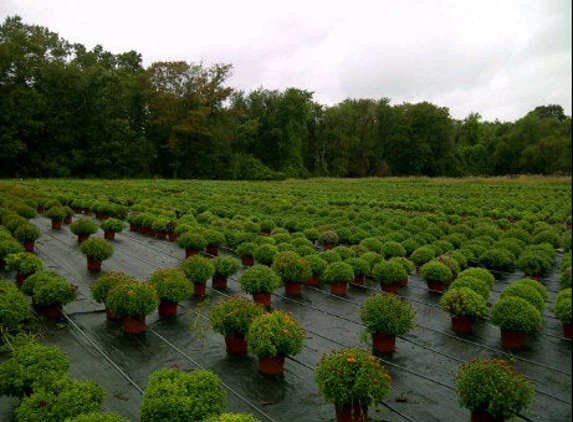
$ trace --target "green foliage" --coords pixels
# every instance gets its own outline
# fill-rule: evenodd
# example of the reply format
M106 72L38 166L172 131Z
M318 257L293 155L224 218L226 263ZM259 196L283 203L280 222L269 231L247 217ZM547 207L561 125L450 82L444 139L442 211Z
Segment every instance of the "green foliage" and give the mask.
M479 294L467 287L462 287L460 288L448 289L440 299L439 302L440 306L444 311L449 313L452 317L467 316L478 318L484 317L487 313L486 300Z
M515 296L520 297L526 300L530 303L541 313L545 310L545 300L539 290L527 283L514 282L503 289L500 295L500 299L508 297Z
M243 297L235 296L217 303L209 311L209 321L213 329L224 336L236 334L246 335L250 325L254 318L258 317L264 313L264 309L261 305Z
M64 376L55 381L50 385L44 385L35 390L33 394L28 397L23 398L15 412L17 422L60 422L68 418L72 418L81 414L100 410L101 406L106 394L105 390L91 381L78 381Z
M300 283L304 282L310 278L312 274L312 270L306 258L303 257L293 251L284 251L286 252L281 252L274 256L271 268L279 275L283 283L286 282L293 282Z
M400 296L384 292L380 292L367 297L361 306L359 315L369 333L377 333L384 334L388 336L399 336L404 334L411 330L415 324L415 312L412 306L407 302L403 300Z
M140 409L140 422L202 422L205 418L220 414L225 409L225 398L226 394L220 378L214 373L208 370L199 369L189 373L183 371L176 368L161 369L151 374L145 391Z
M159 298L154 288L151 284L137 281L126 281L115 284L109 291L106 300L107 307L113 314L119 317L126 317L124 316L137 317L149 314L157 308L159 304Z
M222 255L214 257L211 261L214 267L214 275L217 275L225 277L229 277L235 274L241 267L241 263L238 259L231 256L226 256Z
M514 414L522 411L533 400L534 392L534 386L530 380L517 372L504 360L493 358L482 358L469 361L460 367L455 376L455 388L461 405L472 411L485 410L493 417L511 418Z
M206 419L205 422L261 422L250 414L242 413L224 413L216 417Z
M188 232L181 233L178 237L177 243L181 248L186 249L191 249L200 251L204 249L207 245L207 240L203 234L197 232L187 231Z
M98 229L98 224L94 221L90 219L85 218L81 218L76 220L69 225L69 228L72 233L76 235L91 235L96 233Z
M22 292L32 297L34 302L39 305L65 305L75 300L78 294L77 287L69 283L65 278L54 272L42 270L30 275L24 282L21 288Z
M365 276L370 274L371 270L370 263L366 259L359 257L353 257L347 259L344 261L352 266L353 270L355 276Z
M514 265L516 259L514 254L507 249L503 248L489 248L479 256L480 263L488 269L501 271L506 270L510 270Z
M9 358L0 365L0 395L6 395L18 397L23 397L31 392L43 387L50 388L54 382L68 371L70 364L69 358L58 348L54 346L47 346L35 341L30 341L16 346L10 358Z
M459 277L450 284L449 290L453 290L463 288L468 288L480 295L486 301L488 300L491 294L491 288L487 281L483 279L478 278L468 275L463 276Z
M43 266L42 260L35 255L31 253L25 252L18 252L20 253L11 254L6 257L6 267L8 270L15 271L22 275L28 276L42 270Z
M98 412L83 413L77 416L65 419L64 422L131 422L125 418L114 412L102 412L98 411Z
M165 300L173 302L177 302L188 299L193 293L193 285L187 278L185 274L182 270L174 268L168 269L159 269L150 274L148 281L154 288L160 300Z
M564 268L560 270L559 278L559 282L562 288L572 287L572 267L570 264L568 267L564 267Z
M408 274L404 268L402 264L396 261L389 261L383 261L375 264L372 269L372 274L374 281L378 282L382 284L395 284L400 283L404 280L408 278Z
M507 330L527 333L535 331L541 325L542 321L540 312L530 303L526 300L520 297L514 296L510 296L498 300L491 308L490 318L490 322L503 330Z
M282 284L280 278L269 266L258 264L246 269L239 279L239 285L241 289L247 293L253 294L256 293L271 293Z
M36 241L40 237L40 233L39 229L29 223L27 224L23 224L18 227L14 232L14 236L17 240L21 242L30 241Z
M311 255L305 256L306 259L310 267L312 272L320 275L323 272L327 265L327 262L318 254L314 254L316 255Z
M553 264L553 259L547 256L548 255L541 254L536 251L530 250L525 250L519 257L515 263L517 268L523 271L526 276L531 275L537 275L539 276L548 272L552 268Z
M11 238L7 238L5 239L0 239L0 261L4 261L9 254L24 252L24 247L17 241Z
M47 210L45 214L50 220L55 221L59 221L63 220L66 216L66 211L64 207L60 206L53 206Z
M113 254L113 246L107 241L103 239L95 238L90 238L81 243L80 248L81 252L87 257L95 260L100 262L109 259Z
M452 277L452 273L449 267L443 263L436 260L432 260L427 262L420 267L419 273L423 280L427 282L446 282L450 281Z
M22 326L30 316L30 304L26 297L14 284L0 280L0 331L5 329L10 330L16 330L22 327Z
M217 230L211 229L205 229L202 233L206 240L207 241L207 245L221 247L227 242L223 233Z
M258 245L254 248L252 256L259 264L268 265L269 267L272 263L275 256L279 252L278 248L274 244L264 243L265 244Z
M111 217L101 221L100 226L102 230L106 231L110 231L115 233L119 233L123 231L124 227L124 222L121 220Z
M572 288L565 288L558 293L553 304L552 310L555 315L564 323L572 323Z
M370 352L357 347L351 347L343 349L335 350L322 356L315 370L315 379L321 394L328 401L338 405L346 404L375 405L382 402L390 390L391 378L387 371Z
M321 275L320 280L327 283L338 282L342 282L349 283L354 281L355 276L354 271L352 266L346 262L340 261L336 261L328 264ZM323 255L324 253L320 254Z
M251 242L245 242L241 243L237 246L236 251L237 255L241 257L250 256L252 257L255 249L257 246L255 243Z
M119 272L110 272L101 274L90 287L91 294L94 300L99 303L105 303L109 292L115 285L122 282L131 281L136 281L134 277L128 274L123 273Z
M436 250L431 246L425 245L420 247L413 251L409 258L417 266L421 266L435 258L437 254Z
M331 230L326 230L322 232L321 231L319 238L318 237L318 242L323 245L333 244L337 244L339 239L338 235L335 231Z
M295 319L288 313L276 310L270 313L265 313L253 319L249 327L246 338L249 351L260 357L287 356L297 355L302 349L305 337L305 332Z
M461 278L465 276L469 276L484 280L491 290L495 282L495 278L491 272L484 268L469 268L462 271L458 274L458 278Z
M207 258L201 256L195 255L187 258L179 267L184 273L189 280L194 283L206 283L214 274L215 268L211 261Z

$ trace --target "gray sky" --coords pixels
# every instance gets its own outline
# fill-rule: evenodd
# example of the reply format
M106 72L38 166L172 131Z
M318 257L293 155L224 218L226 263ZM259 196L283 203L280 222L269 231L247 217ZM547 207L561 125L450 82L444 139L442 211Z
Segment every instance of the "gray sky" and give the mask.
M204 0L200 2L188 0L0 0L0 18L3 23L6 16L20 15L25 23L45 26L68 41L80 43L91 49L97 44L115 54L132 50L142 53L145 67L156 61L173 61L202 62L206 67L216 63L232 63L234 75L228 79L228 85L248 92L258 88L283 90L289 86L314 92L313 100L326 105L333 105L347 98L389 98L392 104L427 101L449 109L453 118L462 119L472 112L479 112L485 120L515 121L539 105L560 104L570 116L572 83L571 0L356 0L352 1L294 0L279 3L267 0Z

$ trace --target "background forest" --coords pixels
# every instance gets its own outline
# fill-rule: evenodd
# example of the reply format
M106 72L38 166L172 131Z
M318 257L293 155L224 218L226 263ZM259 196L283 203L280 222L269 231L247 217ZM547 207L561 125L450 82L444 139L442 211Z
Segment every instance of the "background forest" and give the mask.
M98 46L88 51L83 45L70 43L44 27L25 24L20 17L8 17L0 27L0 177L97 177L101 178L142 177L223 179L279 179L290 177L445 176L571 173L571 117L565 115L561 105L540 105L516 122L484 122L476 112L461 121L451 118L448 109L427 102L390 105L390 99L348 99L333 106L325 106L313 101L313 93L292 87L283 91L260 89L246 93L225 85L232 71L231 64L218 64L207 67L201 63L173 62L156 62L144 69L141 55L134 51L115 55Z

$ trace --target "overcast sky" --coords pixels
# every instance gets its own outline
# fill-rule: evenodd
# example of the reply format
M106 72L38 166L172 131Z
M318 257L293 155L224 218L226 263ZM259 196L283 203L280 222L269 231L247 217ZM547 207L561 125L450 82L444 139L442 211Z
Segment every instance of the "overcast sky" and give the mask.
M0 0L0 18L3 23L6 16L20 15L25 23L45 26L68 41L80 43L91 49L97 44L115 54L133 50L141 53L145 67L156 61L173 61L202 62L206 67L216 63L233 64L233 75L228 80L228 85L246 92L259 88L284 90L287 86L314 91L314 100L325 105L333 105L347 98L389 98L392 105L427 101L449 109L452 118L461 119L476 111L486 120L515 121L539 105L560 104L570 116L572 83L571 0L355 0L351 1L295 0L276 2L268 0L154 0Z

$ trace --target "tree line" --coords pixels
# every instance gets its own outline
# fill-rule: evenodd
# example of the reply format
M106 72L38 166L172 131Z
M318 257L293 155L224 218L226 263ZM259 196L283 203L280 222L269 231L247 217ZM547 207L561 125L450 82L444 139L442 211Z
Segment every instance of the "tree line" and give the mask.
M486 122L477 112L460 121L452 118L448 109L427 102L390 105L390 99L347 99L333 106L322 105L313 100L313 92L292 87L281 91L261 88L247 93L225 85L233 70L230 64L206 65L182 61L156 62L145 68L140 54L134 51L114 55L98 45L90 51L80 44L67 42L46 27L25 24L19 16L7 17L0 28L0 177L95 177L99 178L144 177L221 179L278 179L289 177L449 176L571 173L571 120L560 105L540 105L516 122Z

